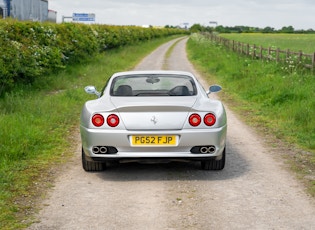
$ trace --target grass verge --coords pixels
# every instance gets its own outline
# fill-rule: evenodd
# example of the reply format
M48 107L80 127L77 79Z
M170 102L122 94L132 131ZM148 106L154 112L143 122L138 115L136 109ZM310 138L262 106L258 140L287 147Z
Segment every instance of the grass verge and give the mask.
M167 51L165 55L165 60L169 59L173 51L177 44L185 38L184 36L182 39L180 39L173 44L172 45ZM165 71L166 70L168 69L167 61L165 61L162 67Z
M72 136L77 130L81 109L84 102L95 97L85 94L83 88L87 85L95 85L99 90L103 87L106 81L114 72L130 70L146 55L160 45L176 37L170 37L151 41L132 46L128 46L110 50L105 53L92 58L90 62L66 68L63 72L36 80L34 84L17 86L13 92L5 94L0 100L0 225L0 229L21 229L27 227L32 221L32 217L36 211L36 201L44 195L46 189L52 186L54 175L52 168L65 162L74 154L74 150L78 143Z
M307 186L309 193L315 196L315 94L314 90L315 86L314 75L298 70L286 72L284 68L275 63L270 63L258 60L253 60L240 56L227 50L223 47L212 42L199 35L193 35L188 43L188 51L190 60L207 76L209 81L220 83L223 87L225 93L221 99L240 114L249 123L265 134L269 136L268 140L275 146L282 147L283 156L290 162L291 167L304 182Z

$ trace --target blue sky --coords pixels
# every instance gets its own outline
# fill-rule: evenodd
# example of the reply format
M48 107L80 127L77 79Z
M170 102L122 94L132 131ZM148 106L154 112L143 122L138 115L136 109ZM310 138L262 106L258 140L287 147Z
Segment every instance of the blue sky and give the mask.
M292 26L296 29L315 29L315 0L181 0L179 1L169 0L78 0L74 1L58 0L49 0L49 9L57 11L58 19L60 23L62 16L72 16L73 13L94 13L96 16L96 23L118 25L147 25L160 26L171 25L176 26L188 22L190 26L196 23L203 25L208 26L210 21L216 21L218 25L229 26L243 25L263 28L268 26L279 29L285 26Z

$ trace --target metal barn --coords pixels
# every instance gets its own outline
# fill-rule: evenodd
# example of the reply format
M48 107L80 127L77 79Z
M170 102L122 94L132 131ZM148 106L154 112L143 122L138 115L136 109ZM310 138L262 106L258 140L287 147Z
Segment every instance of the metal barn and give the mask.
M0 0L0 19L2 18L6 18L9 14L9 6L8 8L10 1L11 0Z
M0 18L4 18L9 17L15 18L19 20L43 21L47 21L48 19L48 0L0 0Z

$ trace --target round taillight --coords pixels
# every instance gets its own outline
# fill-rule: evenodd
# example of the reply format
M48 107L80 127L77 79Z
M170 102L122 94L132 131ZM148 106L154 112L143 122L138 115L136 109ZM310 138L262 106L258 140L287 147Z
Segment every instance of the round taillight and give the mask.
M210 113L209 113L205 115L204 119L204 123L208 126L213 126L215 124L216 120L216 116L214 114Z
M92 122L94 126L99 127L103 125L104 123L104 117L100 114L95 114L92 118Z
M193 114L189 117L189 121L190 125L195 127L199 125L201 122L201 117L197 114Z
M111 127L116 127L119 123L119 117L117 115L113 114L112 114L108 116L107 119L107 124Z

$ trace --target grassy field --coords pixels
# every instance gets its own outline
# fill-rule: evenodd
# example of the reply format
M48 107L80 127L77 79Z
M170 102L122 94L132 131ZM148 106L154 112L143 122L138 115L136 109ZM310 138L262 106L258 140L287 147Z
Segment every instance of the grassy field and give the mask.
M65 161L74 154L75 143L72 134L78 132L79 116L84 101L96 98L86 94L83 89L85 85L95 85L99 90L103 87L108 77L118 71L130 70L146 55L161 44L175 37L171 37L143 43L139 45L124 47L106 51L106 53L93 58L90 63L73 66L58 74L42 78L31 85L17 86L13 93L7 93L0 101L0 204L0 229L20 229L31 223L37 198L43 195L46 188L51 186L52 173L51 168Z
M280 48L281 50L285 50L289 49L296 52L300 51L300 50L307 54L311 54L315 52L315 34L270 34L248 33L236 34L230 33L232 34L220 34L220 36L229 39L245 43L252 44L260 45L266 48L269 47L276 48Z
M310 73L287 72L276 63L271 63L259 60L252 60L247 57L239 56L237 54L227 50L223 47L207 40L200 35L193 35L188 43L189 59L203 72L208 75L209 81L215 82L221 84L224 90L223 100L231 106L234 110L238 111L247 122L254 126L271 139L273 145L278 145L281 141L287 149L294 149L294 151L283 152L283 157L286 157L294 169L307 185L311 194L315 197L315 89L315 76ZM230 36L250 37L252 34L246 35L241 34ZM261 35L263 40L266 35Z

